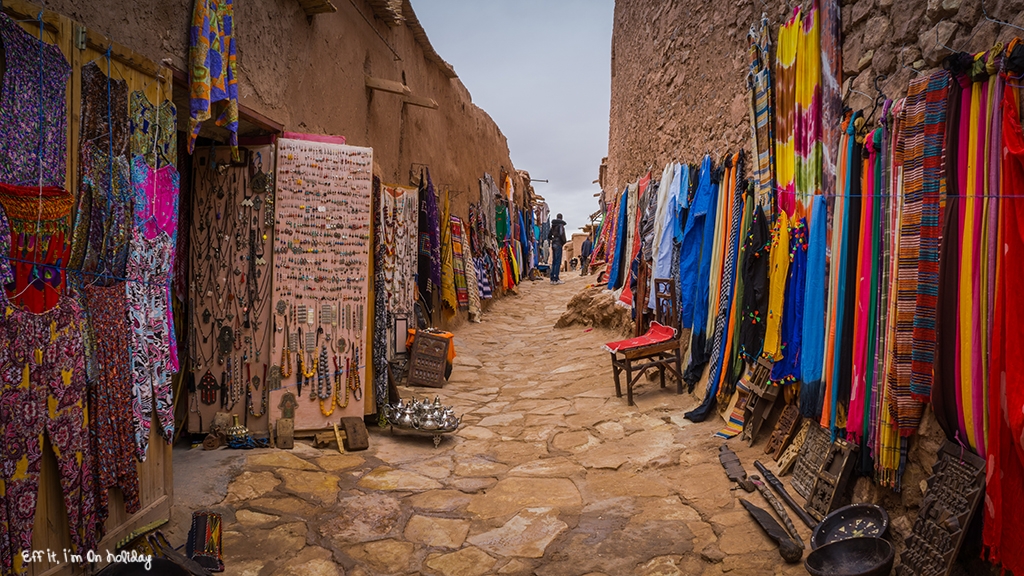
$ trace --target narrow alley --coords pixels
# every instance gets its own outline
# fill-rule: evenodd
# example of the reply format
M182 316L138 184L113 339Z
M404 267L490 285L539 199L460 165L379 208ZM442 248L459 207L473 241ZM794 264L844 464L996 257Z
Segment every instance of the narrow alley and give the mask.
M608 357L601 344L619 338L609 331L579 327L553 328L568 299L594 278L566 272L564 285L524 281L520 295L497 301L483 323L463 325L454 338L457 354L451 379L443 389L401 388L402 398L439 396L463 415L463 426L435 449L430 439L370 426L370 449L348 455L298 442L292 452L259 449L238 457L241 473L212 489L225 499L213 508L224 515L225 574L234 576L424 574L447 576L502 574L578 575L583 574L801 574L803 566L783 564L775 545L755 527L736 499L741 495L766 508L758 494L735 493L717 458L719 420L694 425L681 416L696 403L692 395L675 395L673 386L660 391L656 380L637 387L636 408L615 397ZM176 456L176 503L185 510L193 510L188 481L210 466L208 460L194 459L194 471ZM751 462L763 453L760 446L745 451L733 445L754 474Z

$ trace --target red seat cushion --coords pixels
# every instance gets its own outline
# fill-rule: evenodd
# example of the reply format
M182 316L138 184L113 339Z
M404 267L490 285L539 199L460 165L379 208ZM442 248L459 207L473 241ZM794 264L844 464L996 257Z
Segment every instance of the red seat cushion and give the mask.
M604 345L605 349L613 353L640 348L669 341L675 337L676 333L675 329L663 325L657 322L652 322L649 330L643 335L635 338L608 343Z

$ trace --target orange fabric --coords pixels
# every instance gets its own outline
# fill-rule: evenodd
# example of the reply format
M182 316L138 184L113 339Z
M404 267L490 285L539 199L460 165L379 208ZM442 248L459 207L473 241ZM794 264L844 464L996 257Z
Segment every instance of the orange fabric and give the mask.
M437 332L431 334L445 338L449 340L447 362L452 363L456 355L453 337L455 336L449 332ZM408 330L408 334L406 342L406 348L410 350L415 339L416 329L410 328Z

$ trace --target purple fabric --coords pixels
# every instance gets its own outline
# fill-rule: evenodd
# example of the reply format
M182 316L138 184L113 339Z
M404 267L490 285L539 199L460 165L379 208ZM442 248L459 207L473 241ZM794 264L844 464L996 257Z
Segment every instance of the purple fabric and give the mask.
M440 229L440 219L436 196L428 168L426 175L427 179L427 189L425 205L426 207L426 214L429 224L429 238L430 244L429 248L430 254L430 280L436 286L441 287Z
M58 47L38 40L5 14L0 14L0 35L6 60L6 69L3 75L2 99L3 105L0 109L0 182L18 185L64 186L67 130L65 91L72 70Z

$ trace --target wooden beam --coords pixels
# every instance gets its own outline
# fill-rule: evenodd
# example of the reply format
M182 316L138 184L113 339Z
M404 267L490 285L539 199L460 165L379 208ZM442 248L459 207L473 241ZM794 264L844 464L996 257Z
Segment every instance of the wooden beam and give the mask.
M407 96L411 95L411 89L400 82L372 77L368 75L364 75L366 88Z
M104 54L109 46L111 58L147 75L158 78L162 82L167 82L172 79L172 75L165 74L163 69L151 61L135 53L126 47L109 39L103 35L90 29L86 33L86 41L87 47Z
M298 2L307 16L312 16L316 14L337 12L337 9L330 0L298 0Z
M404 97L404 102L414 106L417 106L436 110L439 106L437 102L430 98L412 95L411 94Z

